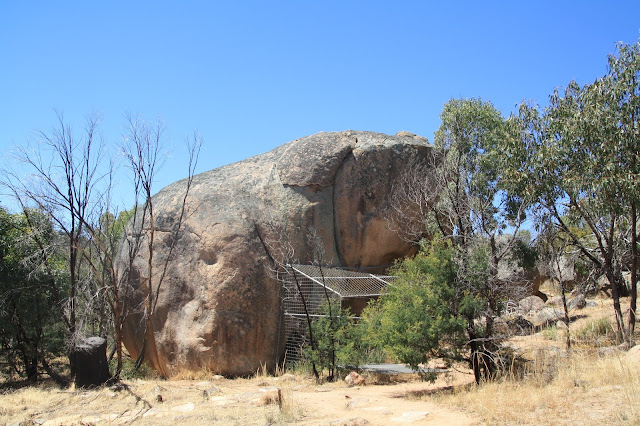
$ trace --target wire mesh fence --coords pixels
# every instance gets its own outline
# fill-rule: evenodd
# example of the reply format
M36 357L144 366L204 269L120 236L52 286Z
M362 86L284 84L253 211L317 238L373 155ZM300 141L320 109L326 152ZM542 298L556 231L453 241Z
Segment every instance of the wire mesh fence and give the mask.
M298 265L287 265L279 280L282 282L281 305L284 329L281 335L284 340L285 361L289 366L301 360L305 346L309 344L308 330L309 322L321 317L326 317L324 306L329 303L341 309L348 305L355 306L349 302L355 299L364 300L372 299L384 294L386 287L393 281L394 277L349 271L336 268L322 267L311 265ZM352 312L354 320L361 312Z

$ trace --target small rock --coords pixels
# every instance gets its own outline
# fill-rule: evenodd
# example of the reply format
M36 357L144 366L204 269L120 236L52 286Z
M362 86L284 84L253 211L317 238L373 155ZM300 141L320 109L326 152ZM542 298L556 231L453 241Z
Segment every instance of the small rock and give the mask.
M229 398L225 396L214 396L209 399L209 401L213 403L214 405L223 406L234 402L235 400Z
M621 351L627 351L631 348L630 347L628 342L624 342L620 344L616 347Z
M280 377L280 380L285 381L295 381L296 378L294 374L288 373Z
M618 348L614 346L610 346L606 347L602 347L598 349L598 355L601 357L606 357L616 353L620 351L619 350Z
M347 408L363 407L364 406L368 405L369 400L366 398L356 398L352 400L347 404Z
M118 383L109 387L110 390L114 392L118 392L123 390L128 389L128 386L122 383Z
M571 299L567 302L567 306L568 310L581 309L585 308L586 306L586 302L585 297L583 294L579 294L579 295Z
M161 402L163 402L163 398L161 394L157 394L155 398L157 402L163 403Z
M195 408L195 404L193 403L188 403L182 405L176 406L171 408L171 411L180 412L192 412Z
M365 380L361 375L354 371L351 371L345 378L344 380L347 384L349 387L363 385L365 384Z
M402 413L401 417L392 418L390 422L405 423L410 423L422 420L430 413L426 411L418 411L416 412L408 412Z
M356 418L349 418L341 419L334 421L330 422L329 425L344 426L361 426L369 424L369 421L363 418L359 417L354 417Z
M143 414L142 417L146 417L158 415L167 411L167 409L165 408L159 408L153 407L155 408L152 408Z
M274 390L269 390L264 393L259 400L256 405L259 406L263 406L275 404L282 406L282 394L281 389L278 388Z
M221 393L221 390L216 386L214 385L209 388L204 390L203 391L203 396L206 397L210 397L216 394Z

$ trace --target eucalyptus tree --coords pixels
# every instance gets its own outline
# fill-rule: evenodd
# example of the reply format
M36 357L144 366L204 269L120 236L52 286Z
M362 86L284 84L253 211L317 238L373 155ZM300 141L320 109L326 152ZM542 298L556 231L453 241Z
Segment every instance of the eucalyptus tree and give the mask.
M525 213L529 205L528 198L520 195L503 175L504 153L510 146L517 144L512 126L491 103L477 99L455 99L446 104L441 115L442 123L435 136L435 156L428 164L408 165L405 178L395 188L390 223L405 238L418 240L423 237L440 236L451 243L456 268L455 283L448 283L455 292L458 305L466 299L464 313L472 366L477 381L491 378L497 370L501 337L494 327L495 318L500 315L504 300L526 295L527 290L512 272L518 262L515 248L520 244L518 233L526 217ZM465 297L473 294L475 302L471 305ZM454 305L452 312L457 316L462 311Z
M585 258L608 279L611 289L619 339L629 340L634 330L636 307L638 255L638 193L637 188L640 183L639 116L640 47L638 43L631 46L619 44L617 55L609 55L608 74L583 87L572 81L561 95L557 89L551 97L549 106L542 111L534 105L522 103L518 116L513 118L520 130L521 145L513 148L515 155L510 156L504 173L525 193L537 200L542 224L550 220L567 235ZM624 294L625 288L622 272L631 263L631 289L629 327L626 329L619 298ZM580 223L591 232L587 235L577 235L566 219Z

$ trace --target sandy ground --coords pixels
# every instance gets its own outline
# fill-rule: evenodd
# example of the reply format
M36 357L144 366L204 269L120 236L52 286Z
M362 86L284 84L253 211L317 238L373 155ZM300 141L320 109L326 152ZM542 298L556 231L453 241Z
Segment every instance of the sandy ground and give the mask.
M441 378L433 384L417 381L349 387L343 382L318 384L312 379L288 374L281 377L261 377L231 380L218 377L203 381L135 381L127 383L127 388L121 390L103 389L84 391L26 388L1 396L0 424L19 424L23 422L48 425L91 424L238 424L361 425L412 424L463 425L481 424L480 419L458 410L440 407L429 401L421 401L420 397L436 390L470 382L469 374L456 373L447 378ZM278 404L277 389L280 389L282 407ZM372 375L368 381L376 381Z

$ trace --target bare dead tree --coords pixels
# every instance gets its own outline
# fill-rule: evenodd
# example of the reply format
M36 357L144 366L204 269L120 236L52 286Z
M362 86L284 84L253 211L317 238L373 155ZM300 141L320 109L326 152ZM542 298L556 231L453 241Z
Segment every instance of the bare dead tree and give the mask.
M333 381L336 376L337 371L336 354L336 344L335 335L337 331L336 322L336 315L340 315L341 306L334 307L332 298L330 296L326 284L323 267L326 265L326 252L322 240L315 227L310 226L307 233L307 239L311 245L312 249L313 264L317 266L319 269L323 286L324 295L328 310L330 324L329 345L329 381Z
M153 134L148 126L127 117L134 140L132 151L125 151L134 175L133 183L136 201L132 214L133 229L140 231L128 244L124 271L119 270L117 255L127 216L117 218L118 210L112 201L112 196L115 166L99 136L100 117L89 116L83 138L76 138L64 120L62 114L58 114L58 126L50 133L40 132L41 146L47 150L19 148L19 160L32 171L29 180L12 171L4 170L2 183L23 207L27 220L31 221L28 205L34 205L52 218L66 239L71 284L67 295L61 290L64 286L54 268L50 250L35 233L33 237L40 249L51 292L67 330L69 348L73 347L75 340L87 325L93 323L92 317L98 316L98 331L103 335L109 327L113 329L114 346L110 357L117 353L117 368L112 380L118 380L123 361L122 338L124 321L130 310L128 304L131 287L133 262L146 243L149 254L148 263L153 269L154 227L144 228L143 224L153 224L152 186L159 162L161 128ZM188 178L181 211L172 231L173 237L177 236L186 217L186 203L202 142L195 132L193 138L187 139L189 155ZM176 238L172 238L172 242L166 262L160 265L160 273L151 275L148 285L151 290L145 307L152 315ZM46 157L43 152L52 153L51 157ZM141 197L144 201L143 207L139 207ZM145 239L147 229L151 238ZM103 307L108 306L108 315Z
M450 234L451 225L447 222L449 218L441 217L435 207L446 180L436 175L436 170L439 159L439 155L434 151L430 159L422 160L414 157L405 165L404 169L392 186L389 207L385 215L389 228L405 241L417 244L422 239L434 233L429 218L436 217L436 225L443 234Z
M170 230L169 246L164 260L158 264L154 258L156 247L156 215L153 202L153 194L155 178L162 161L163 135L163 126L159 123L153 125L128 113L126 117L128 125L123 151L133 175L135 202L132 222L130 226L131 232L128 239L128 251L129 263L117 274L129 282L133 279L133 261L142 254L146 257L146 276L141 281L145 282L144 291L144 301L141 307L144 333L140 352L136 360L137 369L145 359L147 351L151 351L152 357L157 359L157 351L152 321L159 296L172 256L179 235L187 218L187 201L192 184L203 139L196 133L186 141L189 155L186 183L179 213ZM168 372L160 370L160 373L167 377Z
M272 262L271 271L272 275L280 282L284 284L292 276L297 293L295 296L300 298L303 307L309 335L309 343L313 351L317 351L317 345L313 333L311 313L309 311L309 306L300 282L300 278L293 265L297 263L295 250L289 239L289 234L290 230L286 221L283 217L278 216L273 209L267 208L255 225L256 232L258 236L267 250L267 254ZM320 379L320 374L317 368L315 360L311 359L312 371L317 381Z
M90 278L84 265L83 253L87 245L87 218L97 213L97 201L101 198L109 185L110 168L104 168L101 161L104 154L104 146L97 132L101 121L98 116L89 116L82 137L76 137L61 113L57 113L58 125L49 133L39 132L39 146L36 150L23 147L18 149L18 161L31 172L29 179L22 178L16 171L4 171L3 184L18 201L28 218L28 206L33 205L51 217L67 240L67 257L69 272L69 288L67 297L63 296L62 283L53 271L52 259L42 241L35 235L36 242L39 246L50 277L49 283L54 299L67 330L69 348L73 347L80 331L78 322L80 294L83 286ZM70 359L73 373L75 363Z

